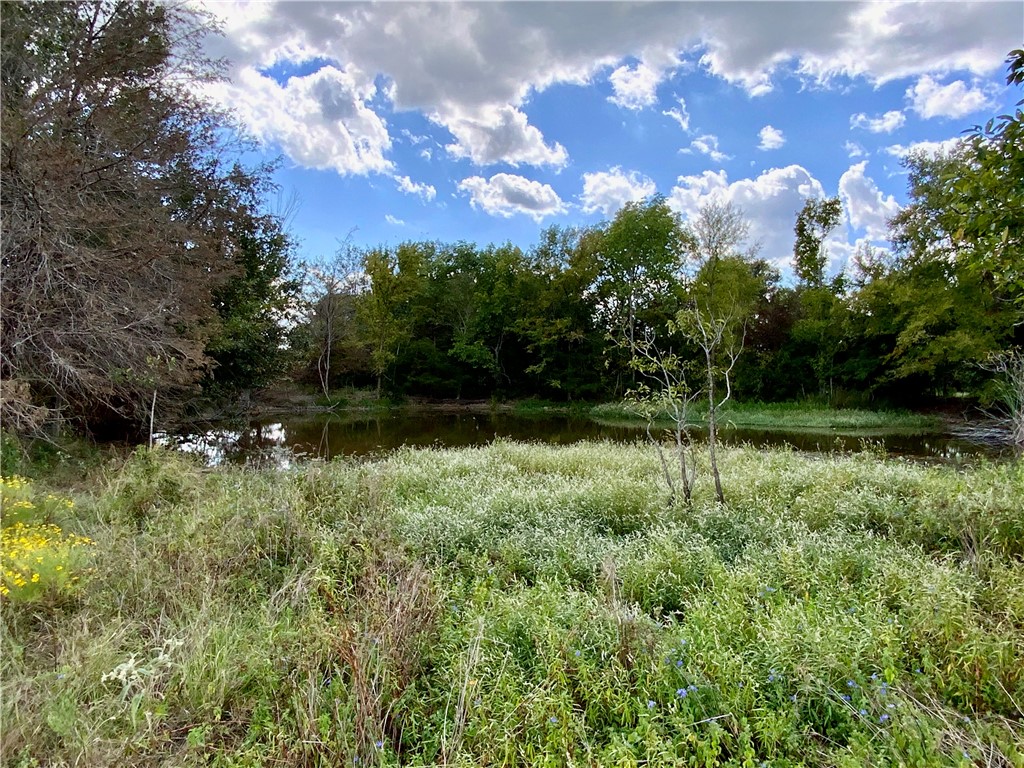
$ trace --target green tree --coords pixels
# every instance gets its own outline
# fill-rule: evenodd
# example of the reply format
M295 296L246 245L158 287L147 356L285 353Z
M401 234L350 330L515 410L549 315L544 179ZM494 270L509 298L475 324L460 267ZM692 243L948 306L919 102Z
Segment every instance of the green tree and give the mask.
M828 261L828 254L824 243L828 236L840 224L842 216L842 207L838 197L824 199L808 198L797 215L794 229L796 238L794 248L794 268L801 285L808 288L819 288L825 285L825 271Z

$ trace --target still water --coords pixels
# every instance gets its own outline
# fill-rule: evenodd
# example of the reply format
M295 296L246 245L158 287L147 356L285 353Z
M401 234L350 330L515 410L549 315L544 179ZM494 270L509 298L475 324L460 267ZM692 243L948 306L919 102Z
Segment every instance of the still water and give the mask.
M587 419L554 416L530 417L499 413L475 413L422 409L367 413L316 413L205 425L194 429L160 436L161 443L202 456L209 464L246 463L289 465L297 457L329 459L342 456L364 456L385 452L405 445L416 447L461 447L487 444L498 438L563 445L584 440L605 440L628 442L644 439L644 431L638 427L600 423ZM984 455L997 456L1001 449L968 436L930 432L852 432L724 428L720 436L726 444L748 443L758 447L789 445L800 451L828 452L858 450L867 445L883 448L887 453L917 459L954 462Z

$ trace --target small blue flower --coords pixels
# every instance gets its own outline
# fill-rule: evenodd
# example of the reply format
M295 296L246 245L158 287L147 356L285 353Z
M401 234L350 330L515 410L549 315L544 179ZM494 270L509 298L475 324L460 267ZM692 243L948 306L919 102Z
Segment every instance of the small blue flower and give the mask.
M677 689L676 693L677 697L684 698L689 694L685 688L679 688L681 689Z
M851 679L847 681L847 687L852 688L853 688L857 686L856 682Z
M967 716L964 716L963 718L963 722L968 724L971 722L971 718Z
M917 674L921 674L922 673L922 669L919 667L915 669L915 671Z
M698 688L695 684L692 684L688 686L688 690L691 692L695 692L699 689Z
M864 709L860 709L859 713L860 713L861 716L865 716L867 715L867 711Z
M797 700L797 696L796 694L792 694L790 698L793 703L794 701L794 704Z
M677 660L676 663L676 668L681 667L684 665L684 661L682 660Z
M648 700L647 705L647 709L651 709L655 708L656 704L654 700Z
M576 657L580 657L581 656L581 652L580 650L576 650L574 654Z
M879 723L883 723L890 719L890 715L888 714L882 714L879 719Z
M558 723L558 719L556 716L552 716L549 718L549 722L553 724L557 724Z
M878 677L877 673L872 673L870 677L870 679L874 681L878 679Z
M851 702L851 696L848 694L842 694L842 699L847 702Z
M384 745L384 744L383 740L379 740L375 742L375 745L377 749L382 749Z

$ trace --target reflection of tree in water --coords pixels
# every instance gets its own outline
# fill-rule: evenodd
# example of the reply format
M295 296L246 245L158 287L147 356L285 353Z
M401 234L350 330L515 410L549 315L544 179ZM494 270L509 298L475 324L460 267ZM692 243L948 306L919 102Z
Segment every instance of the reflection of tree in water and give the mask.
M289 467L302 458L334 459L340 456L369 456L384 453L406 445L414 447L462 447L488 444L497 438L551 444L567 444L585 440L632 442L643 437L639 427L560 417L525 417L503 414L421 411L377 413L325 413L263 422L255 420L197 427L187 433L157 436L158 443L200 456L209 466L225 463L267 467ZM725 428L720 435L723 443L761 447L788 445L799 451L824 452L857 450L864 439L878 443L890 454L942 460L985 452L992 453L992 449L958 435L881 432L844 433L828 430L787 431ZM697 440L702 440L699 427L694 433Z
M240 429L235 422L229 427L212 426L204 431L196 431L178 435L160 434L155 437L159 444L202 457L206 465L215 466L223 463L262 466L268 465L283 467L288 466L295 460L295 453L288 444L287 433L283 424L279 423L264 424L257 420L252 420Z

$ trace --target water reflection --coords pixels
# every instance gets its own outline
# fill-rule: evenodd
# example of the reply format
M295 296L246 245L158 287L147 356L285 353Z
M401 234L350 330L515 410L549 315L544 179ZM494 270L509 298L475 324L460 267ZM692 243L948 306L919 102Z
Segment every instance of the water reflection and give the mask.
M289 467L298 459L309 457L328 459L344 456L363 456L389 451L404 445L454 447L484 445L498 438L566 445L583 440L606 440L630 442L643 438L643 431L636 427L560 417L526 417L497 413L454 413L422 409L380 413L325 413L225 424L211 424L191 431L160 435L160 443L202 456L208 464L241 463ZM797 450L819 452L874 450L895 455L955 464L980 455L998 456L999 449L962 435L910 432L887 432L787 431L739 428L722 430L722 440L729 444L748 443L758 447L790 445Z

